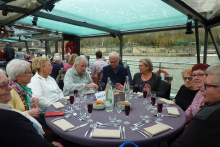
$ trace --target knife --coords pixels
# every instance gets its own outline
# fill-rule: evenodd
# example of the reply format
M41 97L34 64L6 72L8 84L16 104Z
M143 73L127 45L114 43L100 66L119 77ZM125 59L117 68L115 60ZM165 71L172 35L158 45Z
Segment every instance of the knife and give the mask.
M124 138L125 139L126 139L125 128L123 125Z
M80 122L84 122L82 120L73 115L72 116L72 117L80 121Z
M123 139L123 135L121 126L120 124L119 131L120 129L121 139Z
M141 124L136 126L136 127L140 127L146 124L151 123L151 121L145 121L145 122Z
M86 123L84 124L83 124L72 129L71 129L67 131L72 131L85 126L90 123Z
M175 129L174 128L166 124L156 121L154 121L158 124L159 123L163 124L167 126L171 129Z

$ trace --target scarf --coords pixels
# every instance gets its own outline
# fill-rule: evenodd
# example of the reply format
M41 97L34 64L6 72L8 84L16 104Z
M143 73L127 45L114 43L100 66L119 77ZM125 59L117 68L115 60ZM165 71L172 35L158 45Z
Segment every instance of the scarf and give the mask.
M41 134L45 134L40 123L34 118L31 116L25 113L15 109L13 107L11 104L6 104L0 103L0 109L3 109L13 111L18 113L22 115L28 119L36 126L37 126L37 131Z
M27 87L13 81L12 83L12 87L14 87L14 88L19 95L23 95L26 96L27 104L28 102L29 110L33 109L31 107L30 101L32 98L32 93L31 89L27 88Z

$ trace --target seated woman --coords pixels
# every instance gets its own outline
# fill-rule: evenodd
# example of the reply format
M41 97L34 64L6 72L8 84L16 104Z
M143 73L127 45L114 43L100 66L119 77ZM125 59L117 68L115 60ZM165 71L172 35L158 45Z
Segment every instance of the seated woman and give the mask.
M135 84L138 84L139 87L147 87L149 93L156 93L157 96L162 97L164 96L164 92L163 87L161 82L161 78L160 75L156 74L152 72L153 68L153 65L150 59L146 58L140 60L139 67L140 73L136 73L134 76L132 84L134 88ZM116 86L118 89L123 90L123 86L121 84L117 83Z
M34 97L38 97L40 101L39 100L38 106L41 108L46 108L51 105L51 104L64 97L63 94L63 93L59 87L58 86L56 82L53 78L49 76L51 74L52 70L53 67L51 66L50 59L47 57L36 57L38 58L34 58L32 62L32 70L36 71L36 74L31 78L31 82L27 85L32 89L33 94L31 95Z
M204 105L204 97L202 93L201 89L204 85L205 80L207 76L205 73L205 70L210 66L207 64L197 63L199 64L195 64L192 68L192 77L195 84L195 87L199 89L200 89L195 96L192 103L191 104L187 109L185 112L186 118L186 123L188 123L195 114L200 110L200 106Z
M67 71L68 69L72 68L72 67L74 64L75 59L79 56L78 55L74 53L70 56L70 57L68 61L66 62L69 62L65 64L63 70Z
M28 83L30 83L31 78L33 75L30 67L30 63L26 61L17 59L13 59L15 60L11 60L7 65L6 70L11 83L12 83L12 88L11 92L12 98L9 102L14 108L18 110L26 113L36 118L40 115L41 111L41 109L36 108L38 104L39 99L34 97L32 99L32 91L27 86Z
M193 99L198 91L199 91L199 88L196 88L193 80L191 76L190 76L192 73L192 67L189 67L187 68L182 71L182 77L184 81L184 85L182 85L177 94L174 100L173 98L173 101L185 111L189 106L192 103Z
M0 138L0 146L2 146L7 147L5 146L15 147L19 146L26 147L56 147L54 146L63 147L60 143L54 141L50 143L46 140L45 140L43 136L44 132L42 129L42 127L34 118L27 114L22 112L15 109L14 109L12 105L7 103L12 99L10 92L12 88L9 84L9 81L5 73L1 68L0 71L0 114L1 112L0 119L0 131L1 129Z

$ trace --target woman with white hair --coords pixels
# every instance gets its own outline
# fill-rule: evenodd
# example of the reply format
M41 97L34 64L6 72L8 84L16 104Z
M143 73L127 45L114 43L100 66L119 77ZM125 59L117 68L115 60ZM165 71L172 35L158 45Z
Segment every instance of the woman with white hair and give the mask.
M56 79L59 74L60 69L61 71L61 65L62 61L61 63L61 57L59 56L54 56L53 61L55 61L51 63L52 67L53 67L52 72L50 76L54 78L56 81Z
M51 66L50 59L47 57L41 58L43 57L36 57L32 62L32 70L36 71L36 74L32 77L31 82L28 86L32 89L33 93L33 96L38 97L40 101L39 100L38 106L41 108L46 108L51 105L51 104L64 97L63 94L63 93L59 87L58 86L55 80L50 76L49 75L51 74L52 70L53 67Z
M41 109L36 109L39 99L35 97L32 97L32 93L31 89L27 87L27 84L30 83L31 78L33 75L31 70L30 63L26 61L18 59L13 59L15 60L11 60L7 65L6 69L9 79L10 80L12 84L12 88L11 92L12 98L9 102L14 108L18 110L26 113L36 118L40 115L41 111Z

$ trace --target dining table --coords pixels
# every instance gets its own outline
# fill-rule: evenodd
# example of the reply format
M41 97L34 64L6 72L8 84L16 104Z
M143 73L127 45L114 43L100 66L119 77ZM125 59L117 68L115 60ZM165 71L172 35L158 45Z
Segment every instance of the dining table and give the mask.
M132 142L136 144L140 147L144 146L145 147L154 145L167 140L173 137L179 133L183 129L186 119L184 111L180 107L176 105L172 105L168 107L176 107L180 113L180 117L163 117L161 122L174 128L161 133L151 137L146 138L139 133L131 130L130 126L134 123L140 122L141 120L140 114L141 108L144 104L142 103L146 100L143 98L130 98L131 107L129 116L127 118L124 111L120 113L116 113L116 118L123 121L119 124L125 128L126 139L114 138L93 138L88 135L84 137L85 133L90 129L90 124L97 122L106 123L110 123L109 118L109 113L105 109L99 110L93 110L91 115L91 119L93 119L93 122L85 126L80 128L73 131L63 131L52 122L51 120L57 117L45 117L45 120L50 129L55 133L65 139L78 144L87 146L96 147L116 147L120 146L123 142ZM150 109L147 113L150 117L151 122L138 128L144 130L142 129L158 124L154 121L158 117L149 111L153 111ZM87 122L87 120L81 122L74 117L64 118L66 120L75 126L81 125ZM47 108L46 112L61 111L63 110L55 109L52 105ZM58 100L63 103L66 109L69 105L64 102L64 100ZM162 110L162 114L168 114L166 107ZM123 123L128 120L130 123L128 126ZM73 111L80 116L79 110L75 110ZM102 129L113 129L107 127L99 127ZM88 95L89 98L94 95ZM146 99L149 101L151 99ZM113 128L118 129L120 128ZM156 98L159 99L159 97Z

